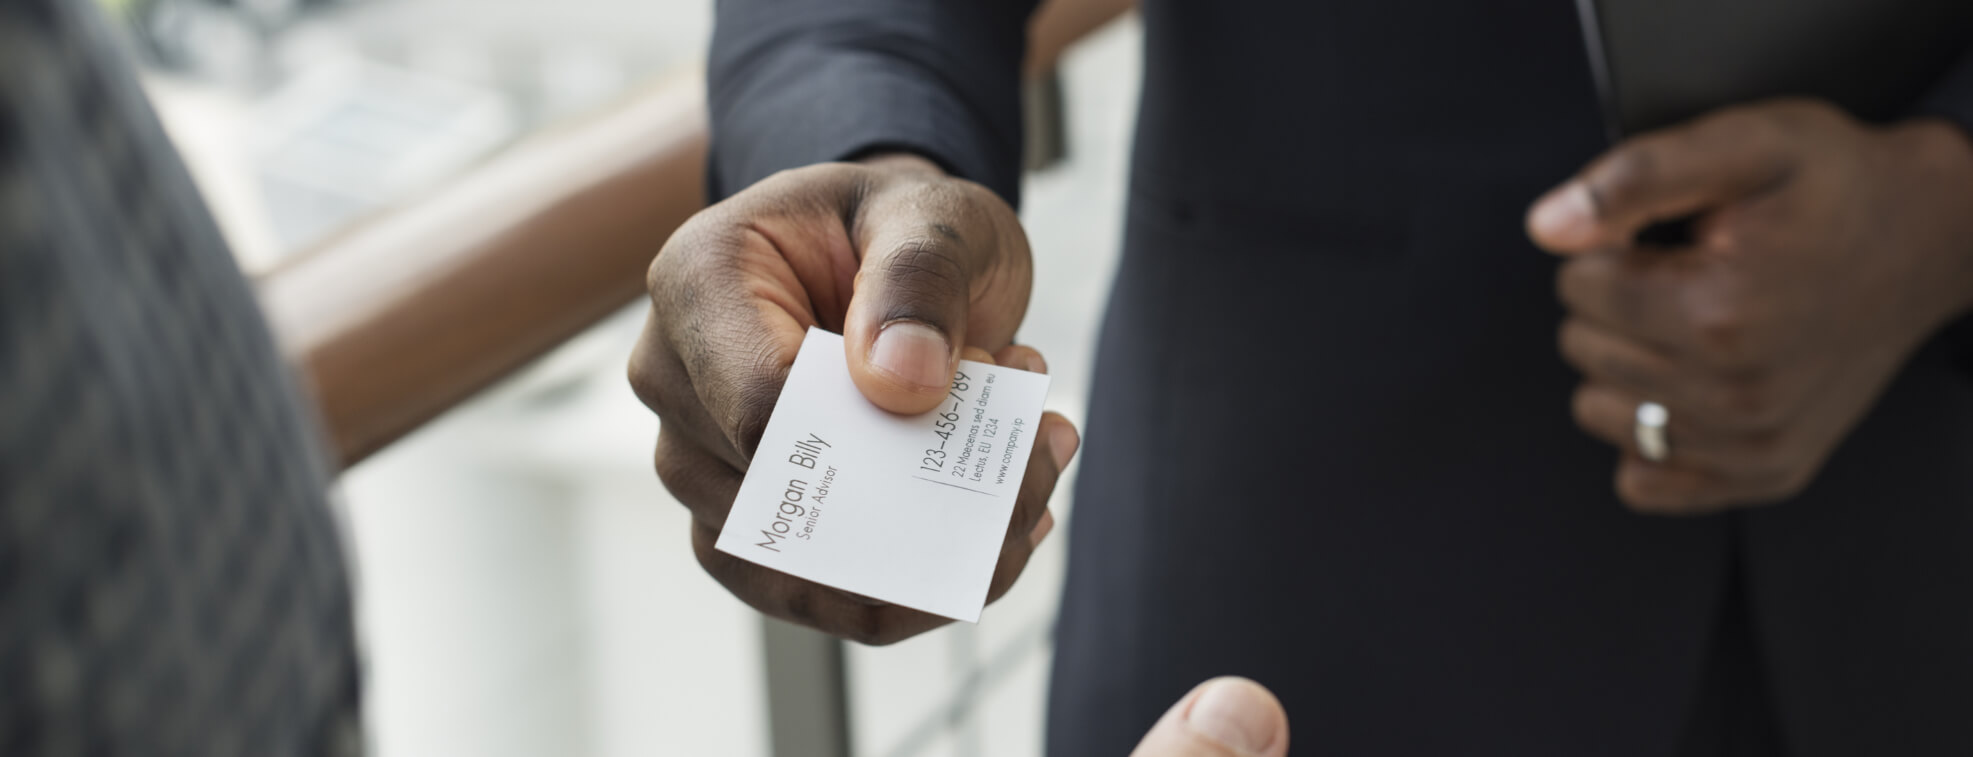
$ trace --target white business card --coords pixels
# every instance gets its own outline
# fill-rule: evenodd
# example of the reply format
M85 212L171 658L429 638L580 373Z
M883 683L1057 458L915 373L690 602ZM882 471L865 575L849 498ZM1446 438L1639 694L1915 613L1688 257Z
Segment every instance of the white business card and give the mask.
M1007 367L962 360L945 400L937 409L919 416L892 415L866 400L851 380L842 336L810 328L716 544L719 550L785 573L872 598L967 622L977 622L1010 520L1042 412L1049 377Z

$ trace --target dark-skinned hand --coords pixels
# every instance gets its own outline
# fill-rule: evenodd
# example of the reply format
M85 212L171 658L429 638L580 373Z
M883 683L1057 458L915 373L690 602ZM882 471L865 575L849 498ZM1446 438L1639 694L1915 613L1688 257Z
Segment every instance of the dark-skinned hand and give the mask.
M1973 302L1973 145L1958 127L1940 120L1916 120L1886 127L1866 125L1819 101L1781 100L1724 109L1689 123L1627 140L1535 203L1526 222L1535 243L1563 258L1556 289L1569 313L1558 334L1561 354L1584 375L1573 404L1581 428L1621 449L1614 482L1619 497L1636 511L1661 514L1700 514L1785 500L1801 493L1919 345ZM1644 460L1634 443L1635 410L1648 400L1668 408L1669 457L1659 464ZM1697 216L1690 246L1652 247L1633 242L1638 231L1656 222Z
M1011 343L1029 299L1032 269L1028 242L1011 207L978 184L949 177L928 160L893 154L858 163L817 165L778 173L691 218L668 240L649 270L648 283L653 309L628 369L635 393L661 418L654 465L663 483L693 514L693 548L702 566L735 595L766 614L856 641L882 645L943 625L945 619L788 576L715 550L715 542L809 325L843 333L853 380L868 400L895 413L929 411L943 398L961 357L1045 371L1037 351ZM1008 590L1054 522L1045 505L1080 440L1068 420L1045 413L988 593L990 602Z

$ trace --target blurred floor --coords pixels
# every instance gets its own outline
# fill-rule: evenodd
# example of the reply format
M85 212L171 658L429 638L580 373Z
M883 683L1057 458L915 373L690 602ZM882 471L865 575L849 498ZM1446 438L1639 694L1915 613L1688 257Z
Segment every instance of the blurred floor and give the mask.
M648 464L657 422L629 393L622 369L644 315L640 305L620 314L536 365L347 473L342 482L358 566L362 632L367 643L370 715L376 753L384 757L439 755L765 755L767 743L757 618L700 570L688 548L686 512L661 489ZM887 648L851 650L852 710L858 754L879 756L922 743L922 755L1038 755L1048 656L1040 640L1059 592L1065 530L1059 526L1018 586L975 626L956 626ZM1118 247L1128 131L1136 96L1139 33L1134 22L1113 26L1065 60L1071 134L1069 163L1029 179L1024 214L1035 251L1038 284L1021 340L1039 347L1052 367L1051 407L1081 421L1096 326ZM444 77L513 69L515 51L568 50L605 62L588 70L619 72L613 88L696 58L707 24L705 3L592 0L550 3L382 0L360 3L312 22L308 34L351 41L354 50L400 50L399 64ZM250 166L228 135L251 128L252 107L204 88L160 78L152 90L229 233L261 248L279 244ZM961 688L963 675L989 658L1006 660L968 727L923 729ZM481 79L548 118L557 112L554 78L517 88L514 75ZM1066 480L1054 505L1059 520L1068 516Z

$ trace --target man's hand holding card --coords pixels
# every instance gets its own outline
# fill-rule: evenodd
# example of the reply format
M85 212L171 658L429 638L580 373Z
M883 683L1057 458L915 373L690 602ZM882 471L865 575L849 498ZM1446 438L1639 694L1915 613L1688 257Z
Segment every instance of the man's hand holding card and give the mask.
M769 568L866 597L959 620L975 622L985 604L1004 540L1026 538L1007 525L1038 517L1014 518L1047 391L1047 376L985 362L961 361L941 406L915 416L890 413L865 400L850 378L842 337L812 328L795 362L716 545L720 551ZM1030 507L1046 506L1031 495Z
M673 235L652 266L648 283L654 308L630 365L632 389L661 419L654 467L669 490L692 511L694 552L708 572L741 599L767 614L867 644L891 643L977 612L1009 589L1052 522L1045 505L1079 441L1072 424L1057 414L1037 414L1045 383L1040 355L1011 341L1026 309L1032 269L1027 244L1013 211L988 189L947 176L923 159L893 154L857 164L828 164L784 172L702 212ZM796 360L812 327L842 334L826 376L834 391L818 395ZM812 415L894 412L871 439L852 439L854 426ZM807 399L783 435L776 404L785 389ZM802 515L777 520L787 502Z

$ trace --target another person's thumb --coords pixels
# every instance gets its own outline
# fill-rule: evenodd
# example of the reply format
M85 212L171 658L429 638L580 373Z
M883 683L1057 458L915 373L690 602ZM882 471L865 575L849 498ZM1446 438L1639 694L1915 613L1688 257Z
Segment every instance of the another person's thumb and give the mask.
M1286 713L1272 694L1259 684L1245 678L1221 677L1202 683L1180 700L1153 726L1133 753L1133 757L1285 757L1288 752L1289 733Z

